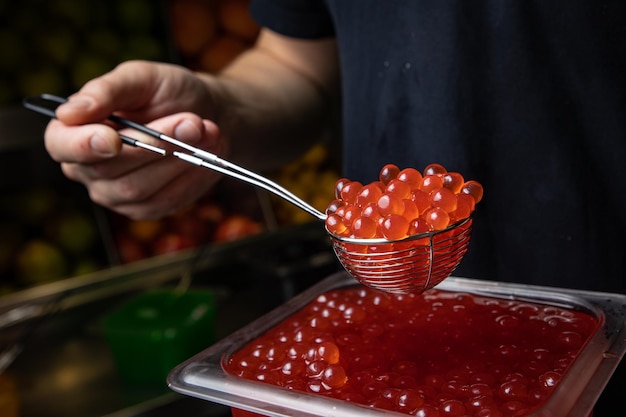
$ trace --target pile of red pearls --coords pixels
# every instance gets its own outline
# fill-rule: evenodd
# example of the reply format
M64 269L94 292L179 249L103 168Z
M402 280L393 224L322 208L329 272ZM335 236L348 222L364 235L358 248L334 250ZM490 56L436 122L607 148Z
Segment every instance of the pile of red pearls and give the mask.
M558 384L598 325L596 318L584 312L557 306L462 293L432 290L423 294L390 294L358 286L326 292L227 358L224 365L226 372L251 380L260 381L290 390L318 394L376 408L425 417L515 417L526 416L542 407L549 399ZM234 416L257 415L232 412Z
M469 217L473 212L477 203L481 201L483 194L483 187L479 182L472 180L466 181L460 173L447 171L442 165L434 163L429 165L421 172L414 168L399 169L395 164L387 164L381 169L378 180L365 185L357 181L341 178L335 184L335 199L327 207L326 229L332 234L338 236L364 239L381 238L396 240L418 234L442 230Z

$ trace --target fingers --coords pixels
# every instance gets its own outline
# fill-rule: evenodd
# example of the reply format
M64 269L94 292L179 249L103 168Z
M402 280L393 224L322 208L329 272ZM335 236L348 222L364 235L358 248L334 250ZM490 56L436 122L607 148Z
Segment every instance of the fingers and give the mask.
M142 149L124 145L114 157L98 157L90 146L81 146L81 141L93 140L98 135L104 135L110 131L117 135L113 129L100 125L88 125L72 128L73 133L80 132L81 138L68 137L58 153L53 150L53 144L48 151L62 162L62 169L66 177L86 185L92 200L96 203L134 218L155 218L172 212L188 204L212 186L219 176L212 171L189 164L170 155L164 157ZM217 154L222 154L224 146L219 137L219 132L215 124L190 113L181 113L163 118L149 124L150 127L185 142ZM123 130L126 135L165 149L169 151L181 150L166 143L132 130ZM63 131L63 126L57 128Z
M211 171L185 163L175 158L163 158L163 161L156 162L141 167L114 181L101 179L90 182L89 191L90 198L96 203L133 219L156 219L171 214L188 205L205 193L221 177Z
M115 111L137 110L149 106L153 93L160 83L160 64L140 61L130 61L121 64L111 71L86 83L79 92L69 97L68 102L59 106L56 110L56 114L60 121L68 125L77 125L102 121Z

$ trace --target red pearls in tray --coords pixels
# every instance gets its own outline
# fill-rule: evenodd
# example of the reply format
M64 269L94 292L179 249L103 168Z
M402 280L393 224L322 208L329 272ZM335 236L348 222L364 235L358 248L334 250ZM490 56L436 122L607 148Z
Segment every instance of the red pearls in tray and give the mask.
M414 168L399 169L395 164L387 164L381 169L378 180L366 185L346 178L339 179L335 185L335 199L327 207L326 227L329 232L337 236L361 239L382 238L389 240L397 240L418 234L442 230L469 217L474 210L476 204L482 200L483 188L479 182L472 180L466 181L459 172L449 172L441 164L430 164L421 172Z
M288 318L225 359L224 368L228 373L292 390L317 394L379 409L426 417L462 416L522 417L541 409L548 400L599 324L592 315L568 308L522 301L435 290L419 295L388 294L363 287L354 287L330 291L321 295ZM257 415L233 409L233 416Z

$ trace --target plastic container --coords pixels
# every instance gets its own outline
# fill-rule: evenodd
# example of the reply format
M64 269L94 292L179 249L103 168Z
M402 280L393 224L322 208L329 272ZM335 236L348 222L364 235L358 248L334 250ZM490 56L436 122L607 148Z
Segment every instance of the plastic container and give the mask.
M310 392L281 388L272 384L242 378L225 371L227 360L251 342L277 326L286 319L307 306L320 295L332 290L354 286L354 280L344 273L333 275L266 315L176 367L168 377L168 385L176 392L231 406L234 416L367 416L401 416L406 414L381 408L371 407ZM578 351L572 363L568 365L560 380L539 409L526 416L587 417L591 414L595 403L626 350L626 295L600 293L464 279L450 277L435 288L439 291L466 294L496 299L500 302L517 301L574 310L590 316L595 323L587 340L577 347ZM468 331L473 332L469 321L456 328L467 325ZM432 344L442 343L433 337ZM444 359L455 359L444 355Z
M215 340L215 305L214 294L208 291L190 290L183 292L159 289L146 292L139 295L107 315L103 321L104 332L119 373L124 380L131 382L150 382L163 383L167 375L177 364L200 351Z

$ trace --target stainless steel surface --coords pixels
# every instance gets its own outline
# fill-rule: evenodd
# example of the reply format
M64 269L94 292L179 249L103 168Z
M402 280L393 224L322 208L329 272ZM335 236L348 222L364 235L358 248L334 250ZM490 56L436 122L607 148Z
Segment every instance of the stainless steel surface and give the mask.
M188 417L213 416L229 416L228 408L174 393L165 384L133 384L123 381L117 371L100 325L103 316L121 303L145 289L163 286L173 287L179 283L183 271L199 250L189 250L38 287L0 298L0 347L9 346L20 339L45 312L44 308L50 300L62 295L57 314L43 322L29 338L23 350L3 376L13 379L19 388L20 417L83 417L100 416L115 417L138 416L155 417L177 415ZM323 227L317 223L260 235L236 242L217 245L204 251L193 278L192 287L212 289L218 296L217 335L221 338L250 322L325 276L329 272L339 268Z

